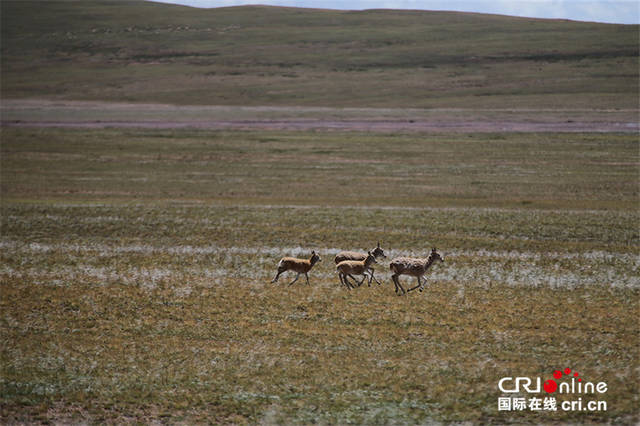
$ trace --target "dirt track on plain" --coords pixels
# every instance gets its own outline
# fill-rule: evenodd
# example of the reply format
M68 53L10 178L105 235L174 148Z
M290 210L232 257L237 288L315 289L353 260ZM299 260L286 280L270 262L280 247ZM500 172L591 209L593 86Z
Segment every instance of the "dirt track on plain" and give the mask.
M456 133L493 132L638 132L638 125L633 123L588 123L582 122L560 123L499 122L468 122L392 121L350 120L346 121L326 120L284 120L196 121L24 121L3 121L1 126L18 127L55 127L88 128L144 128L161 129L184 128L206 129L269 130L295 130L306 131L310 130L384 132L452 132Z
M4 100L2 104L2 126L13 127L119 128L175 129L182 128L221 130L261 130L334 131L446 133L541 132L611 132L638 133L640 129L637 110L615 111L581 110L463 110L377 109L355 108L337 109L317 107L178 106L159 104L139 104L69 101L31 100Z

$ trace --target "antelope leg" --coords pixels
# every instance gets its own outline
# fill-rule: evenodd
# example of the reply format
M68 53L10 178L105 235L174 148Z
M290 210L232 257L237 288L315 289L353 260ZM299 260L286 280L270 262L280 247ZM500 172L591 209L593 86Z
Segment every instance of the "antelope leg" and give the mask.
M398 277L396 276L394 280L395 283L398 288L402 291L402 295L406 294L407 293L400 283Z
M349 274L345 274L345 281L348 282L351 287L354 288L358 286L359 286L358 282L353 275ZM354 284L351 284L348 279L347 277L349 277L353 280Z
M395 288L395 293L397 294L399 289L397 281L396 282L397 278L396 275L392 275L392 280L394 284Z
M349 290L350 290L356 287L348 280L347 276L348 274L343 273L342 276L345 284Z
M347 275L352 278L355 283L357 283L357 285L358 287L362 285L362 284L366 278L366 275L363 276L362 281L361 279L359 283L357 280L353 275L349 274Z
M298 279L300 275L300 274L299 272L296 276L296 277L290 284L289 282L289 286L290 286L295 283Z
M415 286L408 290L407 292L409 292L416 289L416 288L420 287L420 291L422 291L423 286L419 276L417 277L418 283L419 284Z
M345 278L341 272L339 275L339 276L341 284L347 287L348 290L351 290L351 288L350 284L346 281L346 276Z
M371 284L372 280L375 280L378 285L382 285L381 284L374 275L374 271L373 269L369 269L370 273L369 285Z

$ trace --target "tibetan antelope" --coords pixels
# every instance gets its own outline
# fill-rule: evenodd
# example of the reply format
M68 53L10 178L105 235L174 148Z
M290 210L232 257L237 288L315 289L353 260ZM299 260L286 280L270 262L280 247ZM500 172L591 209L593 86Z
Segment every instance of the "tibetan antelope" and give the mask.
M348 251L342 251L336 255L334 260L336 264L338 264L343 261L348 260L362 261L366 259L368 254L358 252ZM380 246L380 242L378 241L377 247L373 249L370 253L376 258L387 258ZM373 279L380 285L381 284L374 276L374 271L372 267L368 267L366 272L369 272L369 280L368 285L370 286ZM362 274L364 275L363 280L358 284L361 285L364 281L366 279L366 275Z
M296 282L300 275L300 274L304 274L308 285L309 285L309 279L307 274L315 264L322 260L320 256L313 251L310 259L301 259L289 257L285 257L280 260L277 266L277 273L271 283L275 283L283 272L291 270L297 273L296 277L289 285L289 286Z
M400 289L403 295L419 287L421 292L424 288L421 278L432 264L437 260L444 262L444 260L439 253L436 252L436 248L433 248L428 258L415 258L401 257L393 259L390 264L390 269L393 274L392 279L395 285L395 291L397 294ZM407 291L405 291L397 278L402 275L408 275L416 277L419 284Z
M341 284L345 285L348 289L355 288L348 280L347 276L357 282L353 275L363 275L363 278L358 285L359 287L366 278L366 272L373 269L370 268L371 264L376 263L375 257L370 250L364 260L344 260L337 264L336 269L337 269Z

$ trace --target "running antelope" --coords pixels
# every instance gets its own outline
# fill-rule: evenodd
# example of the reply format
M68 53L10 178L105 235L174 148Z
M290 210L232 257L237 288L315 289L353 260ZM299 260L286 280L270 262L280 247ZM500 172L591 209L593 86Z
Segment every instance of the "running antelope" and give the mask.
M359 287L366 278L366 272L374 270L370 268L371 264L376 263L375 257L370 250L364 260L344 260L337 264L337 269L341 284L345 285L348 289L355 288L348 280L349 276L354 282L358 282L353 275L363 275L363 278L358 285Z
M424 288L421 278L432 264L437 260L444 261L440 254L436 252L436 248L433 248L428 258L415 258L401 257L393 259L390 264L390 269L393 274L392 279L395 285L395 291L397 294L400 289L404 295L405 294L419 287L421 292ZM405 291L397 278L402 275L408 275L416 277L419 284L407 291Z
M295 284L301 273L305 275L308 286L309 284L309 279L307 274L315 264L321 260L320 256L315 253L313 250L310 259L301 259L289 257L285 257L280 260L277 266L277 274L271 282L272 283L276 282L282 273L291 270L297 273L296 277L289 285Z
M358 252L348 251L342 251L336 255L334 260L336 264L338 264L343 261L348 260L362 261L367 258L367 254L362 253ZM376 258L387 258L380 246L380 242L378 242L377 247L372 250L369 254L371 254ZM369 280L368 285L370 286L373 279L380 285L381 284L374 276L374 271L372 267L368 267L366 272L369 272ZM365 275L359 285L366 279L366 275Z

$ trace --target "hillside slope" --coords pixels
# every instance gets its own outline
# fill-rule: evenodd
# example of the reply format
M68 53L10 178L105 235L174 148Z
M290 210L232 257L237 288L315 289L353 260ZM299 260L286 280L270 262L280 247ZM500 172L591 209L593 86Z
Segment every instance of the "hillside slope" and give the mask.
M1 1L2 35L2 98L39 98L223 105L285 105L351 107L406 107L539 108L638 108L638 26L528 19L465 13L375 10L354 12L254 6L211 9L207 10L140 1Z

